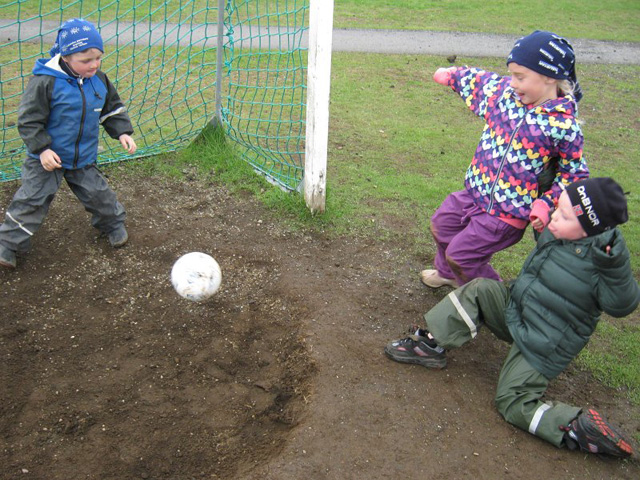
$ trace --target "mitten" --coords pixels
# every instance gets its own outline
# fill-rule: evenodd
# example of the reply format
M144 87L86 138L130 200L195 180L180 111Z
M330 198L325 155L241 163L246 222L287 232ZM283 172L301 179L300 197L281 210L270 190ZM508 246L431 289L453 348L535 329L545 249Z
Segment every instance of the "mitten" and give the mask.
M538 219L543 223L542 227L535 229L540 233L549 222L550 216L550 206L544 200L538 199L534 201L530 214L529 219L532 222L537 219Z
M443 68L438 68L433 76L434 81L442 85L448 86L452 73L458 68L454 66L455 67Z

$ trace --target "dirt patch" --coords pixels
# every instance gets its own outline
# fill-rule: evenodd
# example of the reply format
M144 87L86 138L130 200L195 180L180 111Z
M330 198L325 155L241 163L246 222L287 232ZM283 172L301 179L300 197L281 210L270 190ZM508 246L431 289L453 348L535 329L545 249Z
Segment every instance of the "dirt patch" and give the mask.
M408 256L402 244L389 245L366 238L329 238L321 233L289 231L252 200L233 195L211 182L169 180L118 175L113 184L128 212L129 245L115 251L90 227L88 215L65 186L60 192L28 256L20 258L17 271L0 271L0 340L1 362L0 479L184 479L201 478L342 479L425 478L533 478L638 478L640 471L637 461L604 461L592 456L557 449L503 422L492 403L498 372L508 347L485 332L472 344L450 354L449 368L438 372L388 361L381 349L447 292L422 288L416 274L426 259ZM602 387L585 373L572 368L554 383L548 397L584 406L596 405L630 434L640 430L640 408L629 405L622 394ZM169 269L179 256L190 251L205 251L217 259L223 271L222 289L206 303L192 303L177 296L169 283ZM0 189L3 210L18 185L5 183Z

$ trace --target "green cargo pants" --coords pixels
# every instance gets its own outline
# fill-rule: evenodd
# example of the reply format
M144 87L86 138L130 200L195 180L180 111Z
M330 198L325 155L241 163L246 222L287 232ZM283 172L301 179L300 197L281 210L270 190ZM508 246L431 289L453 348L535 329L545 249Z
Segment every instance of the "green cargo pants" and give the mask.
M559 447L563 445L563 433L558 427L569 423L580 414L581 409L557 402L541 402L550 381L530 366L518 347L514 344L506 324L504 312L510 297L510 291L507 285L495 280L479 278L453 291L432 309L424 315L428 330L440 346L446 349L456 348L473 339L484 324L499 338L513 345L502 367L499 377L495 401L496 407L506 421L543 439Z

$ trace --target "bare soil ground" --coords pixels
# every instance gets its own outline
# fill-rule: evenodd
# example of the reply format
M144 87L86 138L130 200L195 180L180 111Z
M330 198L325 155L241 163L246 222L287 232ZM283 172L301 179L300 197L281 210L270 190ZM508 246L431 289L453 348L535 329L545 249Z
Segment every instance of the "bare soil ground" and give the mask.
M330 238L321 232L292 232L251 199L231 194L211 180L172 181L116 174L112 183L128 211L129 245L116 251L90 227L88 215L64 185L27 257L20 258L17 271L0 271L0 479L91 479L378 479L395 478L498 479L640 479L639 460L615 461L556 448L503 422L492 403L498 372L508 347L484 331L475 342L449 354L449 366L440 372L391 362L383 354L383 345L403 333L448 291L429 291L419 283L417 271L430 260L409 255L402 244L390 245L367 238ZM548 398L598 408L631 435L640 429L640 408L629 404L623 393L602 387L589 374L572 368L553 383ZM205 303L193 303L178 297L169 283L170 267L181 254L199 250L215 256L223 270L221 291ZM18 184L0 185L0 200L4 210Z

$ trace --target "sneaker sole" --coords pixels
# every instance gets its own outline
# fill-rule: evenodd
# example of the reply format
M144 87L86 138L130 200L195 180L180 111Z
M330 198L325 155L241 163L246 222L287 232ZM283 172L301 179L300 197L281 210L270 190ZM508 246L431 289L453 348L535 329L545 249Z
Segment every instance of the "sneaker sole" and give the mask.
M112 248L120 248L124 246L128 243L128 240L120 242L112 244L111 243Z
M409 356L406 356L394 350L390 350L387 346L384 350L387 356L393 360L402 363L423 365L422 366L433 369L441 369L445 368L447 363L446 358L421 357L413 355Z
M606 422L596 410L589 409L585 415L589 420L593 428L594 428L618 450L617 454L609 452L609 454L625 458L631 456L633 453L633 449L623 436L612 426Z

